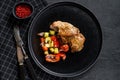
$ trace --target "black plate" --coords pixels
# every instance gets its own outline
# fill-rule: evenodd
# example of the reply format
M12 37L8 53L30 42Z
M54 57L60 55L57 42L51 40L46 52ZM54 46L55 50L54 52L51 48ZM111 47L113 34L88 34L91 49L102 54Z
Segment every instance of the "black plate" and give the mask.
M99 23L98 22L94 15L87 9L79 4L78 4L71 2L58 2L60 3L55 3L46 7L41 11L36 16L32 22L32 23L29 30L28 41L30 53L32 57L35 62L41 69L50 74L53 75L61 77L72 77L77 76L85 72L86 71L95 63L98 56L99 55L102 43L102 35ZM82 34L84 35L86 39L84 48L82 51L75 53L67 53L67 57L65 61L61 61L57 63L47 63L44 58L43 52L40 47L40 41L38 35L37 37L37 33L45 31L49 31L49 27L52 22L57 20L66 21L71 23L75 26L79 28Z

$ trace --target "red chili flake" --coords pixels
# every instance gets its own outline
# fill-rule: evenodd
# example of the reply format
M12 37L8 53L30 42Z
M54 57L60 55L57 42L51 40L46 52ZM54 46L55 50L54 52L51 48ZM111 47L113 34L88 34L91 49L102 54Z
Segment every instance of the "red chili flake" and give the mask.
M25 18L29 16L30 16L30 15L32 12L31 7L28 5L23 4L16 6L16 16L18 16L20 18Z

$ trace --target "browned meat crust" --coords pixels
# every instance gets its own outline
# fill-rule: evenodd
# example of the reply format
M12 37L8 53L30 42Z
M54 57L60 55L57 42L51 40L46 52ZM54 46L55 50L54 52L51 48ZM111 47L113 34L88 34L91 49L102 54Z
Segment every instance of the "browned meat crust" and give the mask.
M59 35L62 42L64 45L65 43L69 44L71 48L71 52L75 52L80 51L82 50L84 46L85 38L81 32L80 34L80 30L78 28L67 22L58 21L54 21L50 26L50 28L58 32L58 36Z

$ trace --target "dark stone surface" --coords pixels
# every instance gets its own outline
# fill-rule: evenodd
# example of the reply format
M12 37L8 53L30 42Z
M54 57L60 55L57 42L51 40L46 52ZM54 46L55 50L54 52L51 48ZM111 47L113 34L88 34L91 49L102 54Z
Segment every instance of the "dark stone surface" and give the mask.
M120 23L120 1L118 0L48 0L46 1L50 4L55 2L64 1L71 1L76 2L80 4L89 9L89 10L93 12L93 13L97 18L100 23L103 35L103 44L101 52L97 62L88 72L80 76L73 78L67 79L70 80L120 80L120 41Z

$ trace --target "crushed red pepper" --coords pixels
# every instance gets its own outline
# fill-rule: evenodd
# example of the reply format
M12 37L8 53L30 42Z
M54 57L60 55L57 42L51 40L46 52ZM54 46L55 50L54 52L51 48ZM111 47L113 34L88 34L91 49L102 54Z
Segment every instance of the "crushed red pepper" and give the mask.
M28 5L23 4L16 6L16 16L18 16L20 18L25 18L29 16L30 16L30 15L32 12L31 7Z

